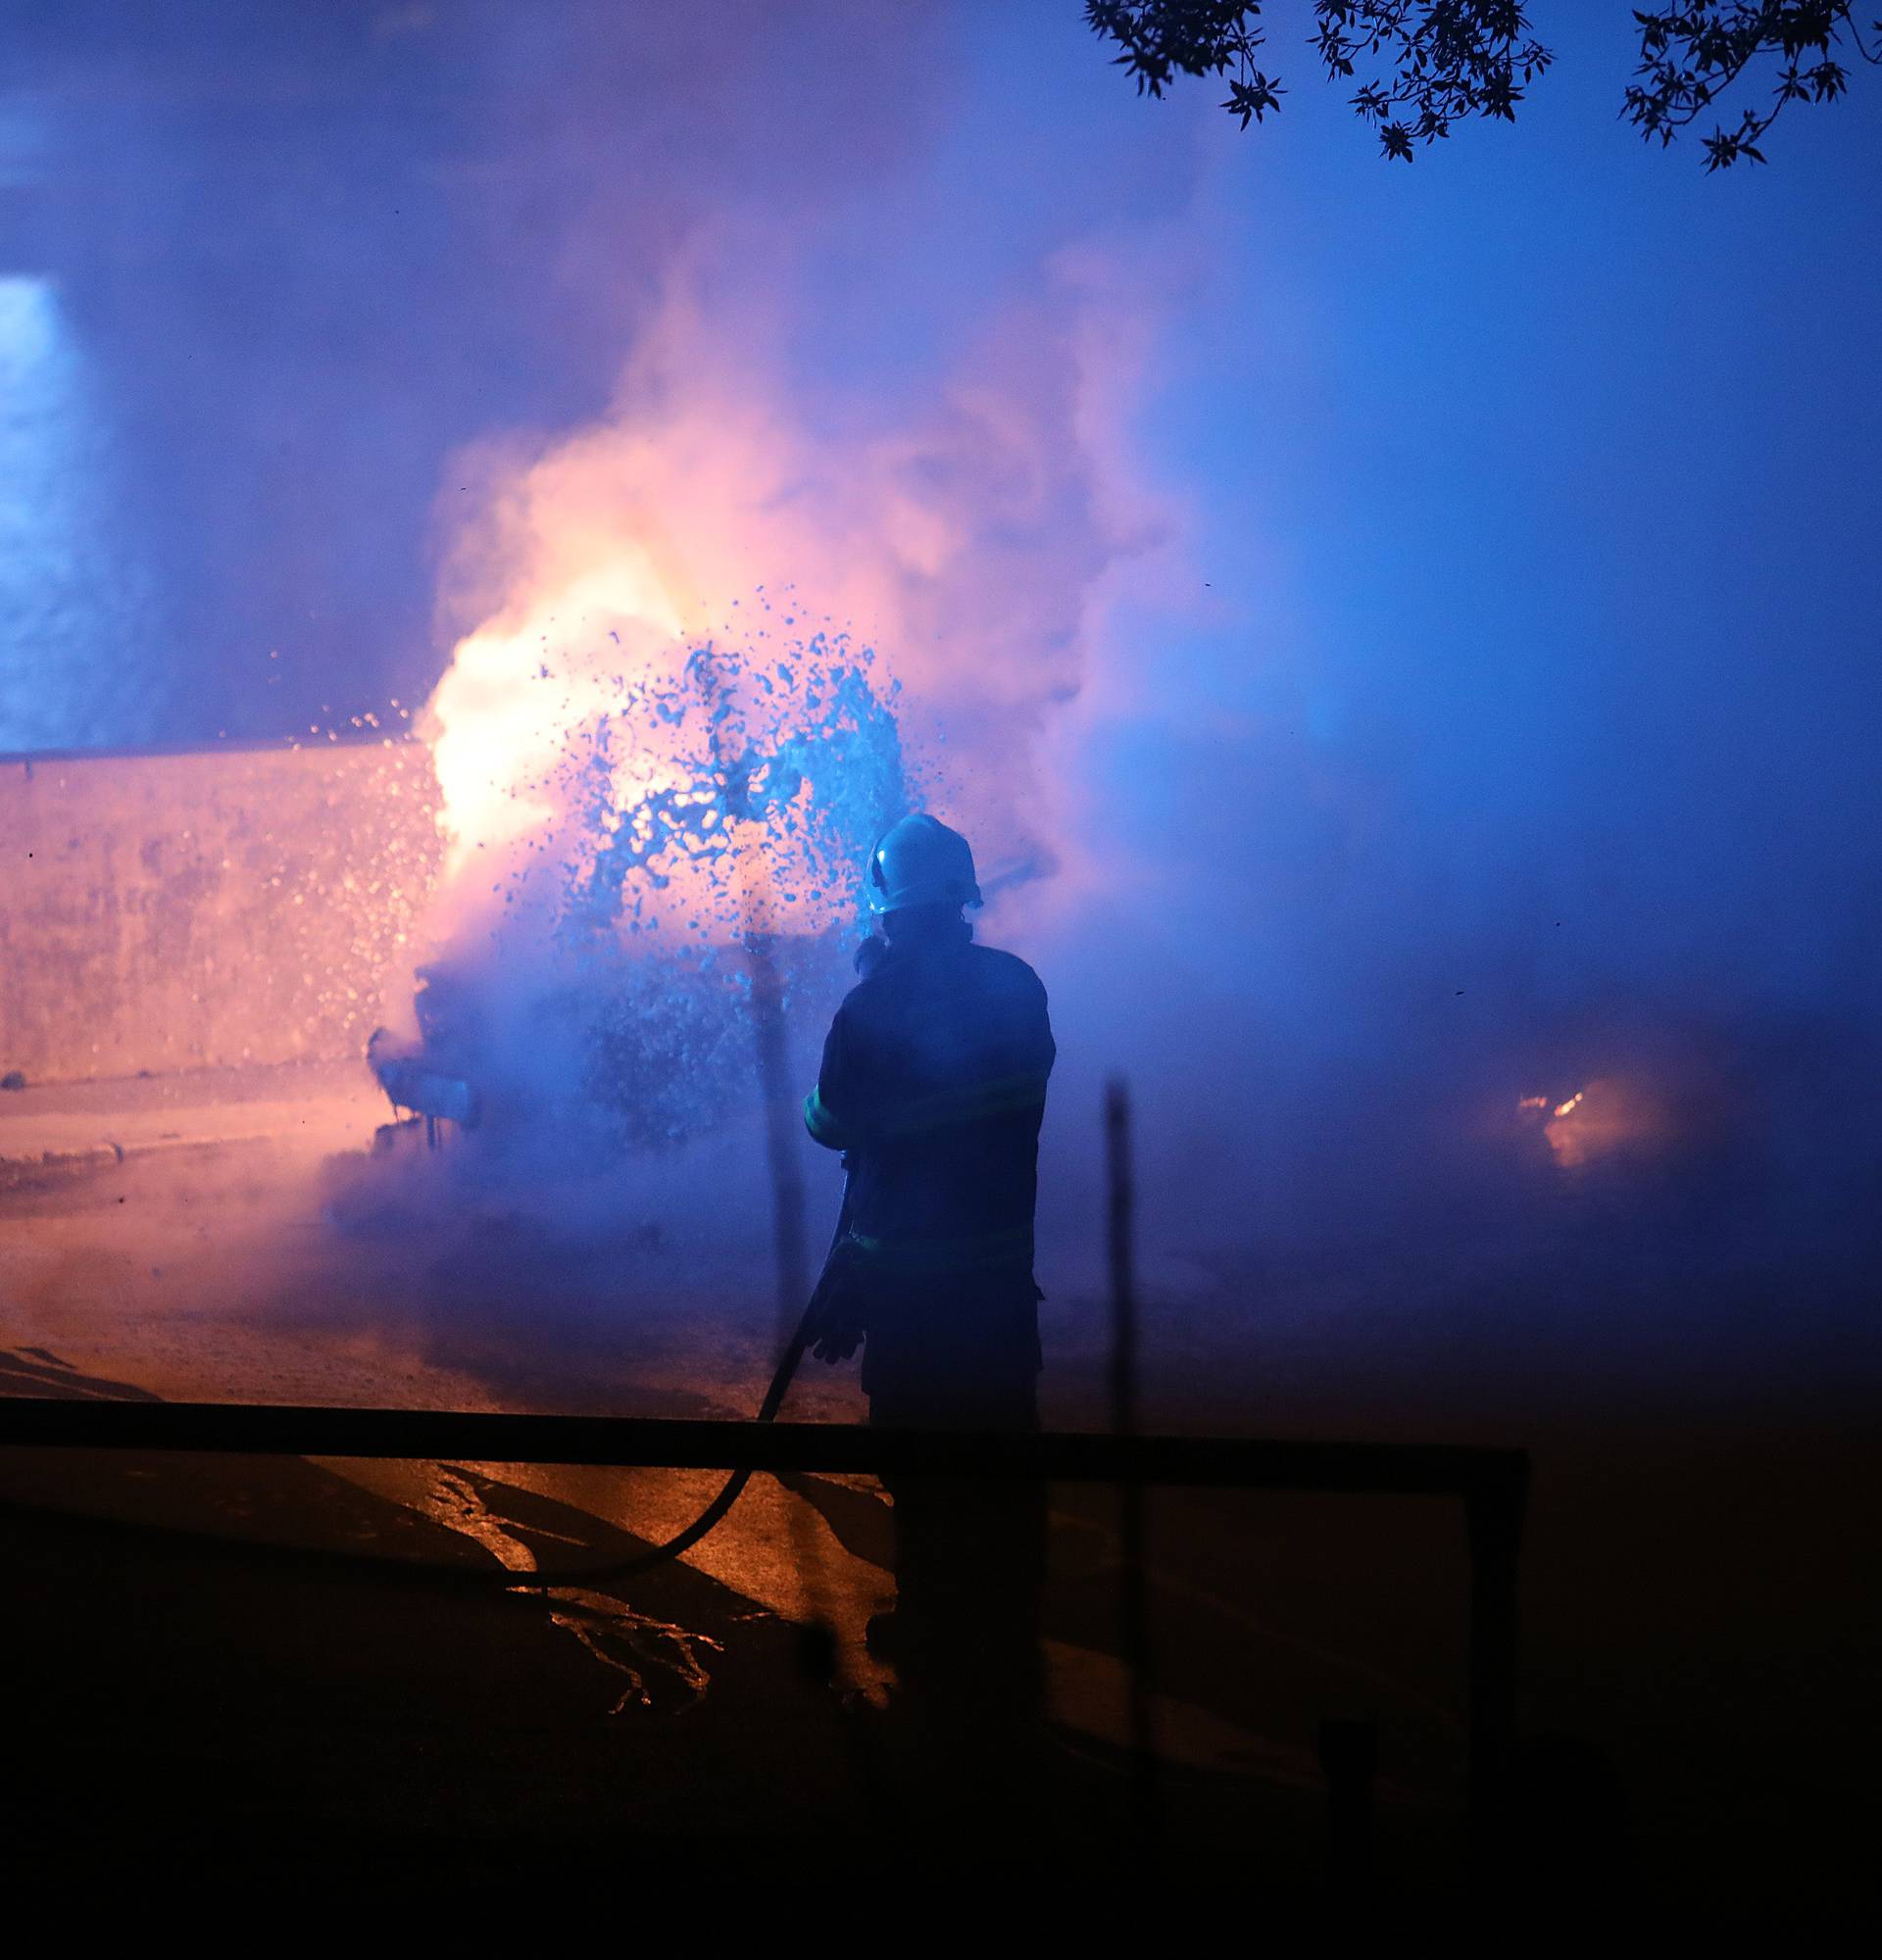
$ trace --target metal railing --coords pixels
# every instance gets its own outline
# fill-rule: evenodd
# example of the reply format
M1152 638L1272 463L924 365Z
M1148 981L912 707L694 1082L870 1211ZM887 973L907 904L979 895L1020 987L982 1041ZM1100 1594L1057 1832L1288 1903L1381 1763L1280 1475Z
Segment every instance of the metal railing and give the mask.
M276 1405L0 1397L0 1446L511 1463L988 1479L1457 1498L1464 1505L1471 1567L1468 1693L1469 1799L1475 1822L1487 1820L1514 1735L1518 1639L1518 1558L1529 1473L1526 1451L1453 1446L1080 1433L963 1433L816 1424ZM554 1570L519 1577L519 1584L558 1583Z

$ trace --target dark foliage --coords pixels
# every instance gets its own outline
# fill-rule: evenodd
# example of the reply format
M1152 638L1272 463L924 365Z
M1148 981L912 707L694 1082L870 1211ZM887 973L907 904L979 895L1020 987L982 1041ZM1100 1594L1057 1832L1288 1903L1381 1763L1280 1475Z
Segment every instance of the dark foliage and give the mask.
M1405 159L1472 117L1514 122L1516 107L1554 60L1551 50L1531 36L1526 8L1516 0L1300 0L1312 8L1313 50L1330 80L1355 84L1349 105L1379 135L1383 155ZM1754 66L1774 63L1777 80L1768 108L1743 110L1737 129L1718 128L1704 140L1708 171L1764 158L1758 145L1778 114L1792 101L1833 101L1849 84L1845 57L1878 61L1854 15L1854 0L1683 0L1659 10L1633 10L1641 34L1641 59L1620 113L1646 135L1665 145ZM1222 105L1246 126L1281 106L1282 84L1255 61L1265 42L1265 0L1087 0L1086 18L1093 30L1120 50L1114 60L1133 76L1139 92L1161 97L1178 74L1224 76L1229 92ZM1868 34L1882 43L1882 22L1871 22Z
M1667 144L1754 64L1767 57L1779 64L1773 95L1764 111L1744 108L1736 130L1719 125L1704 141L1709 172L1726 168L1742 159L1762 164L1761 140L1782 109L1794 101L1833 101L1848 88L1848 70L1838 56L1851 53L1873 66L1878 58L1853 15L1853 0L1687 0L1659 11L1634 11L1643 35L1637 80L1627 88L1622 114L1647 136ZM1868 34L1882 38L1882 21L1871 21Z

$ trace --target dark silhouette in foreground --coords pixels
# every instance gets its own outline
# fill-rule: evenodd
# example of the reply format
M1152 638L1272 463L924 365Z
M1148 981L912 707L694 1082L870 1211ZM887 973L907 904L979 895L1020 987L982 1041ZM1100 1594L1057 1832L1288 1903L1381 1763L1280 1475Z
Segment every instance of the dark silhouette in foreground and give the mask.
M813 1351L831 1362L864 1348L863 1379L873 1425L977 1431L1036 1430L1040 1356L1033 1247L1037 1145L1055 1050L1043 985L1021 959L976 945L962 909L981 902L967 841L931 817L912 816L893 827L870 858L870 900L883 933L858 960L866 974L836 1013L805 1118L815 1140L844 1152L851 1176L847 1220L817 1292ZM894 1478L896 1609L871 1625L871 1642L893 1660L909 1693L961 1736L1009 1732L1037 1714L1042 1688L1036 1619L1044 1542L1044 1489L1029 1483L934 1483Z

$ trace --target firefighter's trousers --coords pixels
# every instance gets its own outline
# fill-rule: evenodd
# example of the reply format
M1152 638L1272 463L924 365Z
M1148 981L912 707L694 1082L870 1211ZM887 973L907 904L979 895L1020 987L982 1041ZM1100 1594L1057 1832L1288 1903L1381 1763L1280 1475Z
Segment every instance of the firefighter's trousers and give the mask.
M895 1514L897 1666L908 1686L977 1728L1027 1721L1037 1714L1042 1688L1037 1598L1044 1566L1046 1494L1043 1484L966 1476L885 1479ZM863 1380L873 1425L960 1431L1037 1430L1038 1292L1026 1270L943 1282L923 1277L900 1286L869 1313Z

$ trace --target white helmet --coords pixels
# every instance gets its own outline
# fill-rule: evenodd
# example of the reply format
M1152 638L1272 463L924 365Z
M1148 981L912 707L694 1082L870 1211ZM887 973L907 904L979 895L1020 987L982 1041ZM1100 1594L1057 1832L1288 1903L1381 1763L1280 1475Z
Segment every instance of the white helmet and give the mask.
M966 837L926 813L906 816L890 828L871 853L868 872L869 902L873 912L879 915L926 905L980 906L982 902L970 847Z

